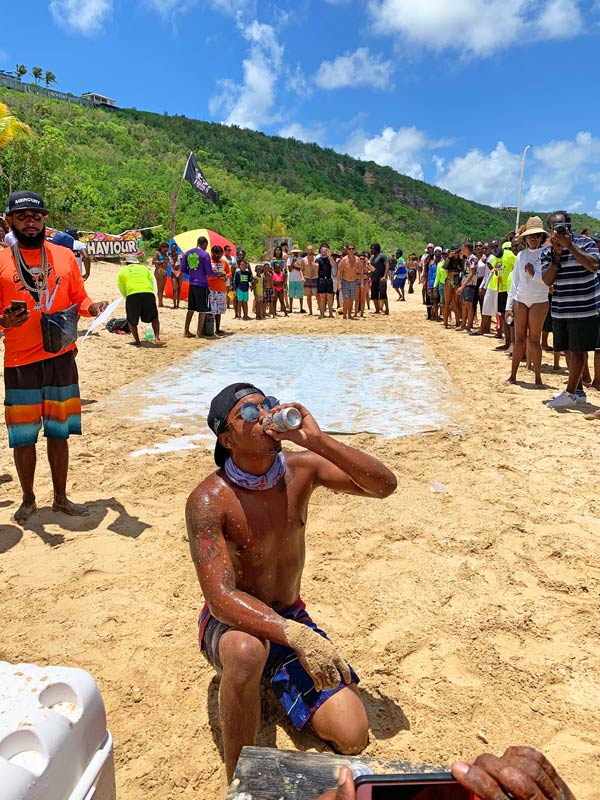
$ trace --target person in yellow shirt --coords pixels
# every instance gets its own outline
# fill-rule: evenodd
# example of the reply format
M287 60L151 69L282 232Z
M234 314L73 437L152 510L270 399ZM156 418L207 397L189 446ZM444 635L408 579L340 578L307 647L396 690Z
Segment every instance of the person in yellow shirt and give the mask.
M508 296L508 281L514 267L516 256L513 250L513 240L503 242L492 260L492 264L494 268L494 272L488 288L498 292L498 307L497 311L501 318L501 332L504 332L505 343L495 348L500 351L509 350L511 342L511 330L506 322L505 315ZM518 245L518 241L514 246Z
M126 300L126 313L128 324L136 346L141 346L138 329L140 318L143 323L152 325L155 341L160 343L160 327L158 313L154 291L154 284L151 272L143 263L138 262L138 254L128 254L125 259L125 264L119 272L117 278L117 282L120 293Z

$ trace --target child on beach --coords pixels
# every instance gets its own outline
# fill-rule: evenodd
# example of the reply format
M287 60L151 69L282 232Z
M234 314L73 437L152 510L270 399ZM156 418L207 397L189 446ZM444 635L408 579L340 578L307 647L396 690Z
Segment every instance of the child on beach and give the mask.
M273 282L273 271L269 263L265 262L263 265L263 290L264 294L263 297L265 312L268 306L270 314L273 317L277 316L274 293Z
M263 266L259 264L256 267L256 273L252 284L255 300L255 307L256 319L259 320L265 319L264 298L264 289Z
M253 280L253 274L247 261L241 261L234 277L234 290L235 288L238 304L238 308L241 318L249 321L248 308L249 290Z
M273 266L272 284L273 286L275 300L274 307L277 308L277 302L279 301L280 308L286 317L288 316L286 301L286 277L283 271L281 263L274 261Z

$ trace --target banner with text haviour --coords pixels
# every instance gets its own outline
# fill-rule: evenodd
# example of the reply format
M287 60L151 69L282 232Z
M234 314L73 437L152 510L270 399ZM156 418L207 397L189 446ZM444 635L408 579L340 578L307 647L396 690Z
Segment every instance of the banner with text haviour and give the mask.
M188 181L199 193L203 195L209 200L214 203L218 200L215 192L206 180L198 164L193 152L191 152L188 159L183 175L183 179Z

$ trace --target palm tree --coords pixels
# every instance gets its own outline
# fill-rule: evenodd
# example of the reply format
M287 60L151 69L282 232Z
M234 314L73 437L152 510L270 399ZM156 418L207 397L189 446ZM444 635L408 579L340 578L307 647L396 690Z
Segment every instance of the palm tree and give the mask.
M16 71L17 80L21 81L22 77L28 74L28 70L26 66L22 64L18 64L17 63L15 73Z
M271 213L266 215L264 222L261 225L261 229L265 235L269 238L284 236L286 233L286 225L278 214Z
M44 80L45 80L46 87L48 88L50 84L58 83L56 77L54 73L50 71L46 71L45 74Z
M39 84L39 82L42 78L43 72L41 67L33 67L31 73L33 77L36 84Z
M29 126L19 120L10 113L10 109L3 103L0 103L0 148L4 147L19 138L26 138L28 139L33 137L33 132Z

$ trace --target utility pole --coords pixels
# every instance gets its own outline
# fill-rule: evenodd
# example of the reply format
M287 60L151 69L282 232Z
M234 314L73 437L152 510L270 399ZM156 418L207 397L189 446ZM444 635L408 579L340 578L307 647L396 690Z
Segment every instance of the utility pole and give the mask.
M522 154L521 163L521 172L519 188L517 211L515 231L518 232L519 226L521 209L523 189L524 183L525 167L525 163L526 157L528 150L534 145L528 144L524 149Z

